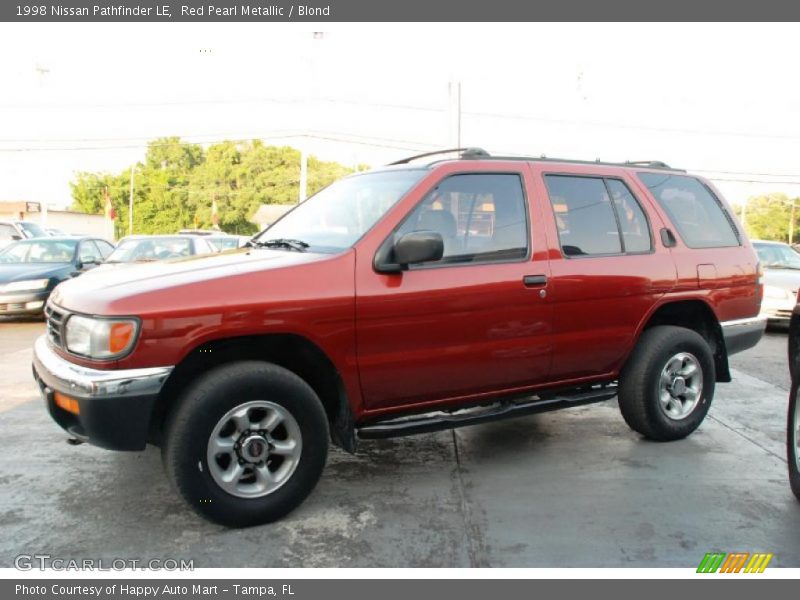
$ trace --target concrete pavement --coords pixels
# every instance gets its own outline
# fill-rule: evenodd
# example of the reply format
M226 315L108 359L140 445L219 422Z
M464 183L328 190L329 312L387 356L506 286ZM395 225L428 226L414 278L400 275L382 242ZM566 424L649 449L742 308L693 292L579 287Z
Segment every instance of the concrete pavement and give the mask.
M68 447L65 434L47 417L29 374L30 349L14 349L0 356L0 432L5 450L0 456L0 566L12 566L15 555L44 553L63 558L192 558L196 567L281 567L370 566L395 567L546 566L696 567L707 551L774 552L773 566L800 567L800 506L788 487L784 446L787 391L738 370L732 384L720 384L708 420L687 440L665 444L646 441L627 428L614 401L542 415L402 439L364 442L356 457L334 450L319 486L305 504L280 523L243 530L229 530L205 522L185 507L164 476L156 448L140 453L114 453L90 446ZM0 338L5 348L6 324L0 324ZM30 341L39 330L31 324Z

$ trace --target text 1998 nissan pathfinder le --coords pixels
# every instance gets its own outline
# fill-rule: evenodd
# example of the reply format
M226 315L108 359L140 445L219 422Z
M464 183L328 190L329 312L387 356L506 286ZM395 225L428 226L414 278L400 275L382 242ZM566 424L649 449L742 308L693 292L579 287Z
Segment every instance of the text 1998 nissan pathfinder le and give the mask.
M354 452L357 438L400 436L596 402L618 396L622 416L632 429L653 440L678 440L696 430L709 410L716 382L729 382L728 356L758 343L766 322L758 317L762 291L756 255L722 197L708 182L657 162L615 164L546 159L494 157L472 148L454 158L422 165L410 159L339 181L293 209L242 250L82 276L57 286L47 306L47 333L35 344L34 373L53 419L75 437L112 450L141 450L148 442L160 445L168 474L193 509L218 522L237 527L276 520L299 505L316 485L326 460L328 440Z

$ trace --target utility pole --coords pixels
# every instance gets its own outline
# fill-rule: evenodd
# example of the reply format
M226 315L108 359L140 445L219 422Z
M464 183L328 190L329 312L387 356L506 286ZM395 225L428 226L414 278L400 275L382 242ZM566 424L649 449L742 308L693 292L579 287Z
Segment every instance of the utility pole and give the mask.
M450 142L453 147L461 148L461 121L462 117L461 100L461 85L460 81L451 81L448 85L448 112L450 123Z
M746 226L746 211L748 199L746 197L742 203L741 214L741 218L740 216L741 223L743 230L747 231Z
M299 192L298 203L304 202L307 197L308 169L308 162L309 146L316 131L317 114L319 110L318 99L318 83L317 68L318 56L321 51L321 44L325 37L325 32L316 31L312 33L312 38L308 50L308 56L310 76L310 88L306 99L307 107L307 134L304 139L301 147Z
M300 167L299 200L298 202L301 203L305 201L307 197L307 181L308 159L308 153L304 145L302 150L301 148Z
M134 178L136 165L134 163L131 167L130 180L129 208L129 235L133 235L133 217L134 195Z

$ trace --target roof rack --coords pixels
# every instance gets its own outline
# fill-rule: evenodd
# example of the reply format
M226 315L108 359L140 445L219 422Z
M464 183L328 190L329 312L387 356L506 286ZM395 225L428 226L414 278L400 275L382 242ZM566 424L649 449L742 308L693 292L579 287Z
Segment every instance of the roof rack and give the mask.
M483 149L477 147L457 148L429 152L409 157L390 163L390 165L406 164L414 160L444 154L459 152L461 159L520 160L518 161L548 162L625 167L637 167L686 172L684 170L671 167L662 161L652 160L638 161L610 162L602 161L598 158L594 161L571 159L554 158L543 155L538 157L526 156L493 156Z
M406 164L414 160L427 157L456 152L460 152L460 159L492 158L491 157L488 152L480 148L471 147L469 148L457 148L434 151L416 155L401 159L395 162L389 163L390 166L395 165Z
M671 167L665 163L661 161L653 160L647 161L625 161L625 165L637 166L650 167L671 169Z

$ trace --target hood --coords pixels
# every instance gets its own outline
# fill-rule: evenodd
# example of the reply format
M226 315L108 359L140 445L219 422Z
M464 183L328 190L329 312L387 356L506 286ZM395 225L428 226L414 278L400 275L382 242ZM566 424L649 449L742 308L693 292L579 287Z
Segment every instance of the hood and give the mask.
M253 273L287 268L329 259L331 255L264 249L244 249L236 251L156 262L112 264L95 268L76 278L65 282L58 286L52 296L54 302L64 307L75 311L101 314L107 310L113 311L115 305L124 304L129 305L145 294L169 292L179 288L182 299L189 300L184 294L191 294L191 288L210 281L223 282L229 279L231 286L236 286L241 277Z
M33 279L55 278L62 279L68 276L74 269L73 265L69 263L16 263L12 264L0 264L0 284Z
M790 269L776 269L764 268L764 284L789 290L794 294L800 287L800 270Z

